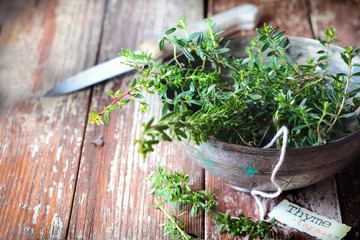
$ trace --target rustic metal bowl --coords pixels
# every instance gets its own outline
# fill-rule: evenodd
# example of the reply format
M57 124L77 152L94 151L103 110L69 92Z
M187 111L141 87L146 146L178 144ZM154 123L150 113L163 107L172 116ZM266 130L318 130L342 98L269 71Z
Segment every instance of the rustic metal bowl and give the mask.
M243 188L271 191L277 190L270 180L270 176L273 169L279 159L280 149L269 149L255 148L237 145L211 139L207 142L199 146L188 144L184 142L179 142L186 153L192 157L200 166L212 173L230 182L230 184ZM309 185L331 176L342 169L358 156L360 152L360 131L356 131L351 135L323 145L300 148L287 149L284 162L277 174L276 178L284 190L299 188ZM298 37L289 37L291 45L287 53L289 57L299 62L303 62L310 57L315 57L317 51L324 48L316 40ZM238 37L232 39L229 46L232 55L239 57L246 57L245 48L254 37ZM332 55L330 63L330 72L335 73L342 72L347 73L347 67L340 58L339 52L343 51L341 47L331 46ZM358 56L354 61L360 63L360 59ZM356 69L353 73L359 71L360 69ZM358 77L355 81L360 82Z

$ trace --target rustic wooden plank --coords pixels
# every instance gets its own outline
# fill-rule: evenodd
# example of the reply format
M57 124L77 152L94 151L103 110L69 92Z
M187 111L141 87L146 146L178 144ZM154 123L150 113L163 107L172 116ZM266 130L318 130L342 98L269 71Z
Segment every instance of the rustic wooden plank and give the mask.
M308 5L306 0L298 1L299 0L284 1L276 0L266 1L257 0L249 2L258 6L261 14L261 23L264 22L277 26L286 31L288 35L294 35L308 37L313 37L312 30L309 18ZM282 194L279 198L272 200L264 200L269 209L273 208L283 199L287 199L297 204L336 220L341 220L339 204L337 196L336 186L334 178L330 178L312 186ZM220 203L219 210L225 213L228 209L233 214L238 214L240 210L247 216L258 218L258 212L254 201L248 193L240 193L230 188L226 182L206 172L206 189L210 188L219 199ZM246 2L239 0L229 0L227 1L209 1L208 12L209 15L215 14L219 12ZM206 239L231 239L231 236L225 234L219 235L216 231L216 226L212 223L211 216L207 216L205 224L205 233ZM283 230L280 233L280 239L315 239L310 236L283 226ZM247 31L236 35L256 35L255 31Z
M65 237L70 211L81 149L85 117L87 112L89 90L69 96L48 99L41 97L56 83L95 63L96 51L87 51L97 49L103 12L103 3L99 1L0 1L0 107L1 111L0 122L0 239L60 239Z
M296 1L294 0L287 1L271 0L254 0L250 1L236 0L222 0L224 1L208 0L208 16L211 16L217 13L236 6L246 3L251 3L255 5L259 8L260 14L260 22L259 27L261 27L263 22L267 22L276 26L280 26L282 30L286 31L290 35L309 37L313 37L312 31L309 24L308 17L307 5L305 0ZM252 30L244 31L235 35L257 35L256 31Z
M263 205L267 207L270 211L272 209L284 199L286 199L301 206L316 212L321 215L326 216L332 219L339 220L340 216L338 201L334 201L337 197L335 181L328 179L302 189L289 191L284 193L274 200L262 199ZM213 191L219 202L218 211L222 213L229 211L232 216L235 216L241 212L248 217L259 218L259 212L252 196L247 193L236 191L225 181L217 177L210 173L206 172L206 189L210 188ZM225 234L218 235L217 226L213 223L211 214L205 218L205 233L206 239L233 239L231 235ZM291 240L304 239L316 239L304 233L292 230L285 225L280 224L282 230L278 233L280 234L279 239L293 239Z
M315 1L310 1L311 10L310 15L315 34L324 37L324 32L326 28L332 27L337 30L339 42L336 44L341 46L352 45L360 47L360 31L360 1L358 0L338 2L333 0L329 1L324 1L319 0ZM346 239L358 239L360 236L360 184L360 177L358 170L360 167L359 159L355 159L357 160L337 175L337 183L343 223L344 223L352 227L351 231L347 234Z
M355 162L350 165L342 171L337 175L337 183L340 202L341 211L342 217L342 222L347 225L352 227L351 231L350 231L345 239L356 239L360 238L360 184L360 180L359 171L360 167L359 158Z
M324 38L325 36L324 32L326 28L332 27L337 30L337 38L341 41L337 45L343 46L347 46L354 45L360 48L360 34L359 30L360 26L360 1L358 0L337 1L335 0L326 1L320 0L313 1L309 1L309 5L311 10L310 17L313 28L315 34L320 36Z
M143 115L136 103L128 105L121 111L114 112L110 118L110 124L103 127L99 127L91 125L87 126L84 146L70 227L69 237L77 239L162 239L163 230L158 226L163 215L149 206L155 206L153 196L148 195L148 188L144 179L155 167L157 162L177 170L182 165L185 172L191 173L195 188L202 188L204 176L202 169L186 158L176 144L162 143L146 159L142 159L133 143L134 139L140 135L142 128L142 122L149 120L150 115L158 115L160 108L159 104L155 103L156 97L151 96L146 101L152 104L149 114ZM189 22L202 19L203 13L203 5L201 0L175 1L141 1L123 0L109 2L105 22L100 54L100 61L116 56L121 47L134 49L143 41L159 37L171 26L177 24L178 18L186 15ZM110 89L116 91L119 87L126 90L135 74L129 74L95 88L91 104L91 109L100 109L111 100L106 92ZM193 233L203 238L203 214L193 220L185 219L186 230ZM91 144L91 140L101 135L103 136L104 144L100 149Z

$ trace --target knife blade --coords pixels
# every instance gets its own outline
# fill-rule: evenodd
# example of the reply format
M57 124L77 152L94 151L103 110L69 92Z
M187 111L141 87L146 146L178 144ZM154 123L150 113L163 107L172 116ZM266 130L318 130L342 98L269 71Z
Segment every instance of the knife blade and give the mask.
M133 70L134 69L120 62L125 62L125 57L120 56L87 69L72 76L61 82L44 95L44 97L49 97L66 94L73 92L104 81L108 79ZM239 6L212 16L211 18L216 24L214 28L215 31L225 30L223 36L228 35L241 30L251 30L256 26L259 20L259 10L255 5L249 4L244 4ZM138 47L143 51L146 50L152 52L154 58L159 59L167 57L174 53L170 45L166 44L161 52L158 49L158 41L154 40L142 44ZM187 28L187 32L203 32L207 31L207 26L204 20L194 24L190 24ZM182 34L178 34L176 30L172 35L182 38Z

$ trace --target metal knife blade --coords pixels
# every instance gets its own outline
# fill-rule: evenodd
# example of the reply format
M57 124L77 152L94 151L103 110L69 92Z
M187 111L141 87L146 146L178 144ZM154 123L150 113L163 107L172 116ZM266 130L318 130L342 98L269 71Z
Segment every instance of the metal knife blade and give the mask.
M70 93L83 88L90 86L94 84L99 83L110 78L133 70L131 67L120 63L126 60L121 56L115 58L90 68L68 78L57 85L47 93L43 97L48 97Z
M90 68L70 77L57 85L47 93L43 97L50 97L70 93L76 91L119 75L134 70L130 67L120 63L126 60L120 56ZM228 35L240 30L248 30L252 29L257 25L259 18L259 10L255 5L249 4L244 4L213 16L210 18L216 23L215 30L225 30L224 35ZM172 53L172 49L166 49L167 43L162 52L157 51L158 46L157 41L152 41L142 45L148 50L153 52L153 58L160 58L170 56ZM207 26L204 21L193 24L189 24L188 28L188 32L198 32L207 30ZM179 37L182 36L175 32L172 34Z

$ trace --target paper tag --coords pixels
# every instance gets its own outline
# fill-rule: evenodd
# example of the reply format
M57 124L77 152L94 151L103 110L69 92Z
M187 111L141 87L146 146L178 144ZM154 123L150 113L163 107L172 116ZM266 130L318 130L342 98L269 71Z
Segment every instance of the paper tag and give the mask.
M284 199L280 204L273 209L269 214L270 217L275 219L281 222L286 224L291 227L316 237L323 240L338 240L343 238L351 228L344 224L339 223L326 217L319 215L304 208L302 208Z

